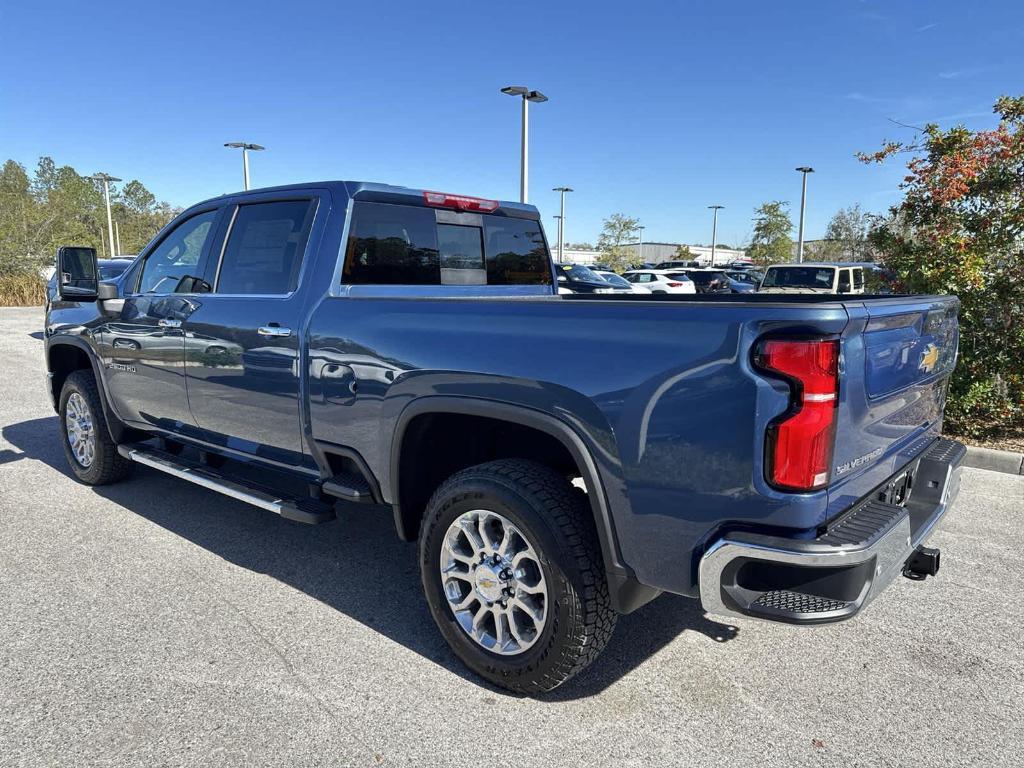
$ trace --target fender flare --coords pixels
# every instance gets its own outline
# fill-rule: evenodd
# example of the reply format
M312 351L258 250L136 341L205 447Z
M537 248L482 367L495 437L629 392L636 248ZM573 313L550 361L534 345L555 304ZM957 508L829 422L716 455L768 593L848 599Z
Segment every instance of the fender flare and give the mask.
M613 607L620 613L629 613L660 594L660 590L640 584L630 568L622 562L616 532L604 486L592 453L578 432L565 422L549 414L524 406L479 398L454 396L425 396L413 400L401 411L396 422L391 446L389 482L396 530L403 536L402 516L399 500L401 451L407 427L414 418L426 414L455 414L486 417L521 425L549 434L565 447L581 472L594 518Z
M83 352L90 364L100 397L108 432L115 443L123 442L125 433L129 429L111 407L106 389L105 381L101 373L101 364L93 347L81 337L66 335L58 335L47 338L45 346L48 383L50 387L54 408L59 413L60 401L60 392L53 392L52 381L53 373L50 367L50 358L54 348L62 346L74 347Z

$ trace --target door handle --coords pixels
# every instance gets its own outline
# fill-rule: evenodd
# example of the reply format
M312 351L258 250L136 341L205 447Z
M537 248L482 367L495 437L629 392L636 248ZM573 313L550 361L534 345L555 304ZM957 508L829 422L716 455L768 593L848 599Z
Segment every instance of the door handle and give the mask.
M180 328L182 324L180 320L167 318L162 318L158 320L158 325L162 327L169 328Z
M291 329L273 325L259 327L257 331L259 335L267 337L275 337L282 338L291 336Z

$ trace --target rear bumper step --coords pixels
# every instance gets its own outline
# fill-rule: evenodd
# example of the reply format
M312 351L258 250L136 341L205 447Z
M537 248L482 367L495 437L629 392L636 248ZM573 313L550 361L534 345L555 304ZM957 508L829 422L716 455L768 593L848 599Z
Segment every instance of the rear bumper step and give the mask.
M299 498L283 496L265 487L243 480L232 478L208 466L145 445L118 445L118 452L127 459L233 498L275 513L294 521L309 524L323 523L336 518L333 506L313 498Z
M854 616L901 573L917 581L938 572L939 551L921 546L955 500L959 490L961 467L966 450L959 442L939 438L908 467L901 469L893 478L913 477L913 486L904 506L888 503L874 494L855 505L814 540L798 540L747 533L729 533L710 546L700 561L699 571L701 602L707 613L745 616L801 624L829 623Z

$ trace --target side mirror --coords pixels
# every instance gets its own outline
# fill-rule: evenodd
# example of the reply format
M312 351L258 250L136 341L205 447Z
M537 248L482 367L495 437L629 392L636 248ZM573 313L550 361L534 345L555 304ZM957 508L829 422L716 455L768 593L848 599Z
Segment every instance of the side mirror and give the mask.
M61 299L76 301L96 301L98 293L98 272L96 252L95 248L65 246L58 249L56 261L58 280L58 293Z
M839 281L838 288L838 293L842 294L845 293L850 293L851 289L849 281Z
M564 275L558 275L557 279L558 283L566 283L568 282L568 278Z

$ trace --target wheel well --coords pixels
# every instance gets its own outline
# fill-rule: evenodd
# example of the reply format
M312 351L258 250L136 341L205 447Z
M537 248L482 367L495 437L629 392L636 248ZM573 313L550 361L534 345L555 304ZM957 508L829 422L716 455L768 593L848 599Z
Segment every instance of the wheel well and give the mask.
M67 377L75 370L87 369L92 373L92 367L88 356L84 350L69 344L58 344L50 348L48 356L48 364L49 370L52 375L51 384L55 409L59 409L60 396Z
M416 540L424 509L432 494L446 479L459 470L495 459L510 458L529 459L544 464L569 477L579 477L581 472L569 450L555 437L541 430L501 419L457 413L426 413L413 418L403 431L398 470L397 500L400 514L396 520L402 539Z

